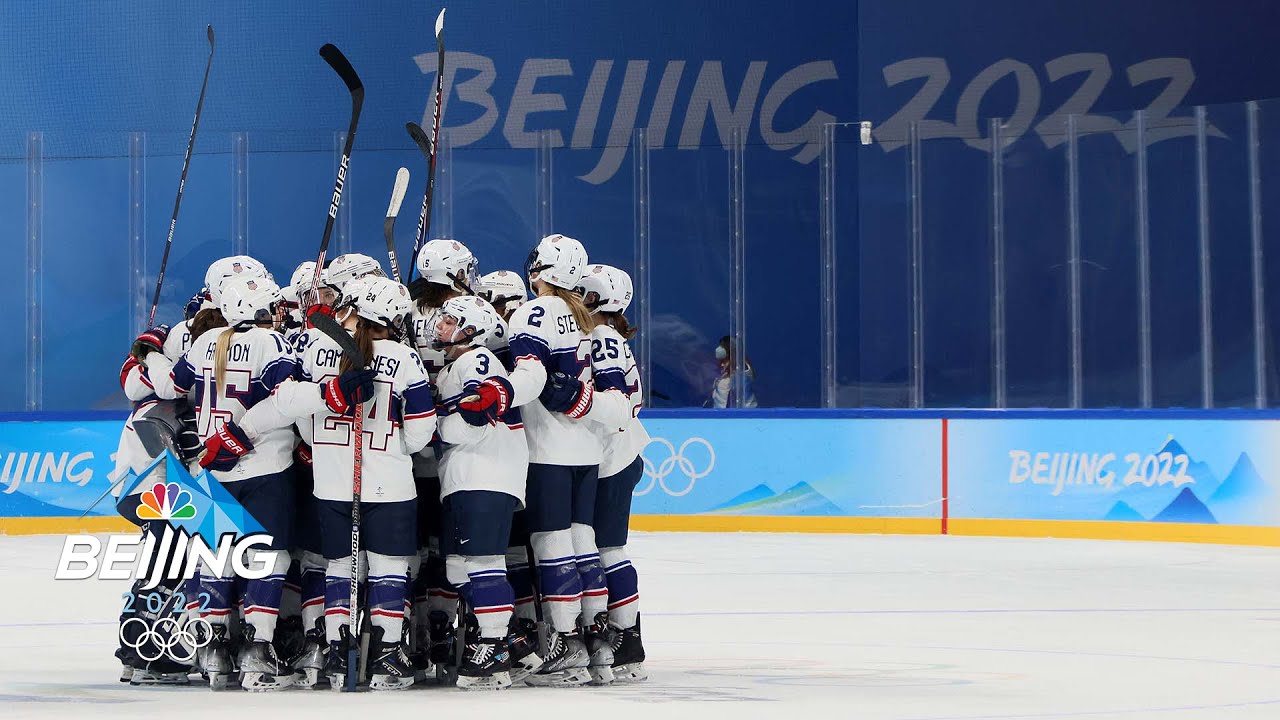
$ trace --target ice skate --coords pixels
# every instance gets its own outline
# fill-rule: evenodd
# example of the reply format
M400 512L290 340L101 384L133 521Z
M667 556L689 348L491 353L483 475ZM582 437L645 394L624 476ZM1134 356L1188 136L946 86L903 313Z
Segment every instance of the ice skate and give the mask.
M430 635L429 658L434 668L437 682L441 685L451 685L456 682L457 672L455 653L455 630L446 613L435 609L428 614L428 622Z
M588 670L591 677L589 684L596 686L604 686L612 683L615 678L612 668L615 660L611 644L612 631L608 624L608 612L600 612L595 618L593 624L583 629L585 644L589 654Z
M588 669L589 656L580 634L576 631L569 633L560 633L549 627L539 653L543 660L543 665L538 671L526 678L526 683L532 686L559 687L572 687L586 684L592 678Z
M256 640L246 644L239 656L242 688L252 692L274 691L282 690L293 685L295 678L292 668L277 655L275 647L270 641Z
M369 662L367 671L370 677L369 685L372 690L401 690L410 687L416 681L414 668L398 639L390 642L383 642L384 628L374 627L370 629L369 646Z
M644 666L645 655L642 643L639 618L634 627L625 629L611 628L612 636L613 670L616 682L639 682L647 679L647 672Z
M220 624L213 624L209 643L199 650L198 655L199 663L202 670L209 682L211 690L218 691L225 690L235 671L232 661L229 645L227 627Z
M514 619L508 637L508 648L511 658L511 665L510 676L513 684L521 683L543 665L543 661L537 652L537 627L534 621L526 619Z
M457 687L466 690L503 690L513 685L510 675L511 659L505 638L483 638L479 637L477 628L471 625L468 629L462 660L457 670Z
M329 648L325 665L322 673L328 680L331 689L335 691L343 691L345 687L348 664L348 653L352 641L348 626L344 625L340 629L340 640L329 642Z
M325 639L324 619L320 618L316 621L316 626L306 632L304 644L300 652L289 660L289 665L294 668L296 686L307 689L312 689L327 682L327 678L323 674L327 658L328 644Z

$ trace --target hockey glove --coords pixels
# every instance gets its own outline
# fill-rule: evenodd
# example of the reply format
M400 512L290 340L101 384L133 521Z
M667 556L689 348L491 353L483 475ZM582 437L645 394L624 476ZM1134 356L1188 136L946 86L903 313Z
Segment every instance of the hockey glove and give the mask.
M457 409L467 423L474 426L490 425L496 423L497 419L507 411L515 390L507 379L500 377L492 377L474 387L474 395L458 403Z
M195 413L188 407L177 415L179 425L176 443L178 447L180 456L184 463L188 463L199 456L204 447L198 434Z
M321 385L321 392L325 402L329 409L338 414L345 414L356 405L362 403L374 395L374 379L377 375L376 370L367 369L349 370Z
M209 470L226 472L233 469L241 456L251 451L254 446L245 433L233 423L227 422L213 435L204 442L204 451L199 460L201 466Z
M309 329L315 326L308 319L316 312L332 317L336 314L334 310L331 306L320 304L309 306L305 314L305 315L308 320L306 324Z
M170 330L168 325L160 325L146 331L136 338L131 348L130 354L142 362L146 355L151 352L161 352Z
M591 409L594 393L592 385L582 383L578 378L557 371L549 376L540 397L541 402L548 411L560 412L574 419L582 418Z
M307 443L301 442L294 448L294 456L297 463L310 467L313 465L313 460L311 448Z

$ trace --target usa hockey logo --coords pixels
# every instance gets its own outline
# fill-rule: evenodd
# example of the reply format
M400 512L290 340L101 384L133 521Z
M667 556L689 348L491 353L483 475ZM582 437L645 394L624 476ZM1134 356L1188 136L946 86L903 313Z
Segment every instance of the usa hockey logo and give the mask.
M192 494L182 489L175 483L155 483L150 490L144 491L137 514L140 519L149 520L192 519L196 517L197 511L191 501Z

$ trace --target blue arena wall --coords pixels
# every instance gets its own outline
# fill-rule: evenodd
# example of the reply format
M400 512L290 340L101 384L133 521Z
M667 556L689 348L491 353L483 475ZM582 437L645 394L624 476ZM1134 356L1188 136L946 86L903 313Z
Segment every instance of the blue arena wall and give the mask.
M745 318L761 405L816 407L821 391L817 342L770 342L776 333L814 339L819 333L820 129L824 123L874 122L874 143L859 146L855 128L836 129L835 230L839 305L838 381L843 405L905 405L910 339L906 128L915 122L923 146L924 405L984 406L993 400L988 202L989 118L1005 118L1009 258L1008 379L1012 405L1062 405L1069 379L1064 274L1064 146L1057 124L1071 112L1096 131L1081 139L1087 406L1138 405L1132 195L1133 110L1175 125L1149 138L1156 406L1195 404L1198 385L1192 105L1208 105L1217 403L1242 406L1253 399L1251 307L1240 278L1248 274L1243 100L1280 96L1272 33L1280 8L1263 0L1243 0L1207 11L1204 2L1120 3L1092 0L1069 4L932 0L791 3L737 2L506 0L449 7L446 129L451 149L435 215L435 230L467 241L486 268L518 267L539 232L551 227L586 240L593 257L635 271L634 128L649 131L654 405L701 406L716 372L710 349L732 324L728 145L736 126L744 135ZM0 229L13 260L0 268L0 305L26 311L25 333L0 343L0 374L23 381L0 385L0 410L123 408L114 373L150 298L205 54L203 24L217 28L218 50L159 315L172 322L211 260L238 250L258 256L281 278L316 249L347 112L346 94L315 52L324 41L340 45L363 76L368 92L335 249L383 255L378 229L395 167L412 168L411 201L421 189L422 163L403 132L404 120L427 121L435 60L430 27L436 7L417 2L228 3L98 2L5 3L0 9L0 57L12 71L0 78ZM1280 199L1279 110L1263 107L1261 192L1268 208ZM1267 257L1280 257L1273 218L1263 217ZM1280 293L1268 294L1268 311L1280 312ZM412 219L400 223L405 248Z
M968 411L760 411L649 411L643 418L654 440L644 449L645 473L633 494L633 528L659 530L848 532L1041 536L1280 545L1280 451L1275 442L1280 412ZM106 490L123 419L53 414L43 422L24 414L0 417L0 531L12 533L124 530L110 500L88 509Z

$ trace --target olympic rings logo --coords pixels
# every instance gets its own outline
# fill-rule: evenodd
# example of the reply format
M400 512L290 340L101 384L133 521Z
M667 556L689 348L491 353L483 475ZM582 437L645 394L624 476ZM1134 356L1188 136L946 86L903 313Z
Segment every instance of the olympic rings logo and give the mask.
M176 662L187 664L194 662L198 649L209 644L212 634L212 625L202 617L194 617L181 624L177 618L165 616L149 627L146 621L138 617L130 618L120 625L119 636L121 643L137 652L139 657L147 661L155 661L166 655ZM143 629L135 637L125 631L133 623L139 623ZM183 651L181 655L174 649Z
M655 444L665 447L667 456L658 463L641 452L645 478L649 478L649 483L642 488L638 488L633 491L633 496L642 496L650 492L657 484L669 496L680 497L688 494L694 487L698 479L705 477L711 473L715 464L715 453L711 444L703 438L693 437L684 441L677 450L672 442L664 438L653 437L645 447L645 451ZM665 480L677 467L688 480L687 486L679 490L674 490L666 484ZM693 445L702 445L706 454L705 469L698 469L701 462L697 463L685 454ZM701 453L696 453L693 458L701 460Z

